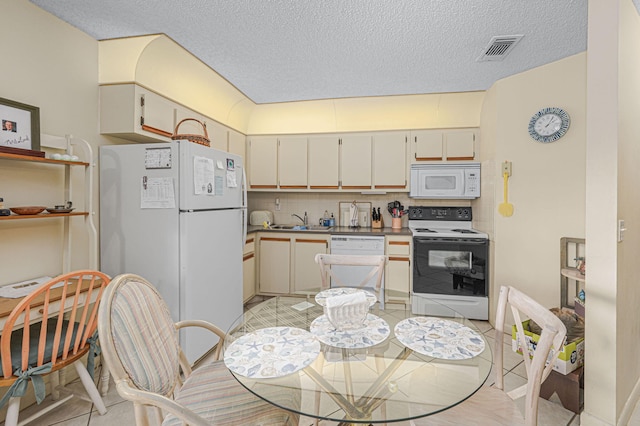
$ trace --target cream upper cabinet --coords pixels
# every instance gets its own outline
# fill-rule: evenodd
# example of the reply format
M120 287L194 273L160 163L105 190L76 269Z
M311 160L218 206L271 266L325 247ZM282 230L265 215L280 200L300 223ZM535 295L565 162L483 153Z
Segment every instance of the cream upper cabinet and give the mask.
M449 131L444 133L445 144L446 148L446 159L451 161L462 160L473 160L475 157L475 146L476 132L471 130L462 130L460 131Z
M119 137L139 142L169 141L174 130L176 104L157 94L134 84L116 84L100 86L100 133Z
M278 141L277 137L252 137L249 142L249 156L248 179L250 188L276 189L278 181Z
M289 294L290 290L290 262L291 256L290 251L291 243L291 239L289 235L283 236L276 234L271 234L268 236L260 236L259 241L259 248L258 255L259 259L258 286L260 293L273 294Z
M372 183L372 138L370 134L365 135L354 134L350 135L345 135L340 138L340 180L342 189L371 189Z
M293 263L294 267L293 274L293 292L298 294L315 293L321 288L321 275L319 267L315 262L315 258L316 254L321 253L325 254L328 252L329 240L330 236L315 236L311 234L301 235L298 234L293 240Z
M412 162L433 161L452 161L473 160L475 157L475 153L477 130L473 129L465 130L440 130L420 130L411 132L412 152L411 158Z
M242 157L246 162L246 136L243 134L233 130L228 130L228 146L227 151L230 153L236 154Z
M308 160L309 185L310 189L338 189L339 185L339 138L336 136L315 136L308 139L309 162Z
M280 189L307 189L307 137L281 137L278 141L278 178Z
M373 134L373 163L374 189L403 190L407 188L407 142L408 136L406 132L382 132Z
M413 144L413 160L418 161L439 161L444 158L443 133L441 130L425 130L421 131L411 131L411 140Z

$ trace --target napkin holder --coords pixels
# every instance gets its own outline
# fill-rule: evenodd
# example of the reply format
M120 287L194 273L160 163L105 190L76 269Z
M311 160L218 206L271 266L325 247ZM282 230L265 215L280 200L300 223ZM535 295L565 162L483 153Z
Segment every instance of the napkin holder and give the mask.
M325 315L331 324L338 330L352 330L362 328L368 312L369 310L369 301L365 298L364 300L332 306L328 302L324 309Z

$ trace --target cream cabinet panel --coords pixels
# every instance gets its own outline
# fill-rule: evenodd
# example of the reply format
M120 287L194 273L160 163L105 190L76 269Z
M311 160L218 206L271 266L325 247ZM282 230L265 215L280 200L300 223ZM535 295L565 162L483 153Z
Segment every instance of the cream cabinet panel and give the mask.
M424 131L415 131L411 132L411 137L413 144L414 153L413 158L416 161L440 161L444 158L443 139L443 133L439 130L426 130Z
M255 258L255 237L249 237L245 244L243 252L243 301L246 302L254 296L256 292L255 285L256 279L255 275L256 269Z
M249 156L248 179L250 188L267 189L277 189L278 173L277 167L278 161L278 139L275 137L252 137L249 143Z
M244 159L246 159L246 136L243 134L233 130L228 130L228 146L227 151L230 153L235 154L240 156Z
M319 267L315 262L315 256L319 253L328 253L329 237L314 237L307 234L301 237L294 237L294 247L293 251L294 263L293 283L294 293L303 294L311 292L317 292L321 287L321 276Z
M387 236L385 246L385 253L389 258L385 273L385 289L393 291L387 291L386 296L386 301L391 302L409 303L410 299L412 278L412 237L408 236L391 237Z
M134 84L100 85L100 133L140 142L169 141L173 133L175 124L175 114L176 104L157 94Z
M371 135L358 135L354 134L341 137L340 152L340 177L342 189L371 189L372 179L372 140Z
M338 189L339 183L339 138L335 136L327 137L310 137L308 141L309 159L308 163L309 181L309 185L310 189Z
M475 156L475 131L449 131L444 134L446 149L446 159L450 161L463 160L473 160Z
M279 185L281 189L307 189L307 137L284 137L279 139L278 152L278 175Z
M404 132L387 132L383 133L376 133L373 137L373 165L374 187L376 189L403 190L407 188L407 134Z
M259 263L258 286L260 293L271 294L289 294L290 290L290 262L291 256L290 251L291 241L289 236L276 236L270 237L261 236L259 240Z

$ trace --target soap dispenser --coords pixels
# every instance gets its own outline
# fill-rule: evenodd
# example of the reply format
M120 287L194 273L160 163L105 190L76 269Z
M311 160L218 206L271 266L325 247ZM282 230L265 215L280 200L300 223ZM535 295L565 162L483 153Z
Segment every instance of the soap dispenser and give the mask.
M303 221L304 225L308 225L308 216L306 211L305 210L304 215Z

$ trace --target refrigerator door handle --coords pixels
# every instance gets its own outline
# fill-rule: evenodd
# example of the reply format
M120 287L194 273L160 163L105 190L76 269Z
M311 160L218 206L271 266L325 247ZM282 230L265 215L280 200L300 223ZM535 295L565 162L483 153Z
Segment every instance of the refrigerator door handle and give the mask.
M243 198L242 202L243 218L242 222L243 230L242 234L243 236L242 243L244 248L247 239L248 223L248 217L247 186L247 182L245 169L246 168L242 167L242 180Z

